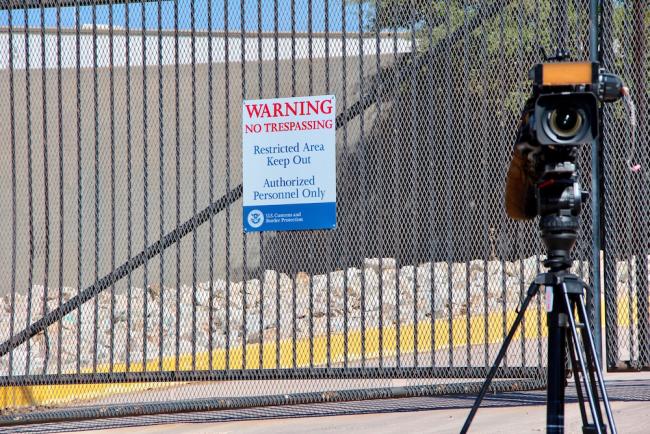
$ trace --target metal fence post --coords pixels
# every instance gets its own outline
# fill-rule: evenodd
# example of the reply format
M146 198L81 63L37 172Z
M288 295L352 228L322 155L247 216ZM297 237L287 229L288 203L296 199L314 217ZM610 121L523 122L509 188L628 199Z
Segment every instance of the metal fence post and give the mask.
M603 114L601 108L600 113L601 125L599 137L591 145L591 194L592 216L592 278L594 318L594 336L598 357L602 360L601 306L600 252L601 248L601 221L602 217L601 208L603 200L601 186L602 180L602 149L603 139L602 118ZM601 61L598 48L599 36L599 0L590 0L589 21L589 37L590 61L595 62Z

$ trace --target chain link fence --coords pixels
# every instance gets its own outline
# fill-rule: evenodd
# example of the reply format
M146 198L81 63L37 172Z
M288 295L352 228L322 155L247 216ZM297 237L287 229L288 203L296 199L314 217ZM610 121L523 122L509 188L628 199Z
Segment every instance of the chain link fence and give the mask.
M621 370L650 369L650 304L648 278L649 229L650 221L648 198L648 150L649 134L648 121L650 97L648 48L650 41L650 12L645 2L605 2L603 10L603 59L606 67L622 76L629 88L636 107L631 113L622 106L606 107L604 122L604 182L605 260L604 277L606 301L606 340L608 369Z
M0 194L3 200L0 259L5 283L1 290L0 382L7 410L27 404L86 405L110 403L116 414L133 413L133 401L168 411L374 397L476 391L495 355L527 287L540 268L541 245L535 223L513 222L504 213L503 190L520 109L530 90L526 72L541 59L539 47L565 46L578 59L589 58L589 1L543 2L525 0L400 2L396 1L287 0L193 1L2 2L0 18L0 93L7 103L1 105ZM332 94L337 98L337 228L329 231L242 232L241 107L243 99ZM607 244L605 274L607 289L622 270L647 270L645 237L623 247L610 239L632 233L614 223L621 214L647 219L646 206L621 200L619 182L636 182L640 193L647 184L613 174L612 152L627 152L627 131L606 123L605 184ZM546 353L545 314L539 299L530 310L499 374L501 389L544 387ZM614 2L603 9L603 34L606 64L620 61L610 51L615 42L628 51L627 40L607 36L628 28L631 6ZM591 213L583 212L573 271L592 282ZM608 361L629 335L640 361L648 326L610 332L612 291L608 293ZM635 293L638 318L647 310L647 286L637 272ZM591 149L581 149L579 163L583 185L590 185ZM619 59L638 80L647 72L630 52ZM644 127L637 130L638 156L642 153ZM202 398L231 396L227 403Z

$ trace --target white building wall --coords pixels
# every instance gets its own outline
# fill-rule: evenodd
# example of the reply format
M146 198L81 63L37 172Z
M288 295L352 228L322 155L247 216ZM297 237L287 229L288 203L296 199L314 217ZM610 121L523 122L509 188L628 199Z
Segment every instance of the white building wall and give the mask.
M7 28L0 29L0 69L8 69L10 65L10 38L13 45L13 69L25 69L28 54L30 68L40 69L45 51L45 68L56 68L58 64L58 35L48 28L45 34L45 43L43 47L40 31L30 30L27 39L23 29L15 29L11 38ZM344 42L341 34L332 34L328 40L321 36L311 38L313 59L325 58L327 44L329 44L329 58L367 56L376 55L378 49L382 55L410 52L413 48L410 38L381 36L378 45L375 37L360 39L356 33L348 33ZM79 36L68 30L61 33L61 67L65 69L77 67L77 37L79 41L80 67L93 68L95 60L93 55L96 43L97 67L102 68L110 66L110 37L105 29L99 29L96 36L83 29ZM260 41L261 41L261 61L300 59L308 59L310 39L304 34L298 34L294 39L284 34L277 39L277 47L273 35L265 34L259 39L257 35L244 37L244 61L260 61ZM143 63L143 36L138 30L129 35L128 43L123 29L116 29L113 39L113 67L122 67L128 64L140 67ZM147 65L157 65L161 55L163 65L172 65L176 63L175 36L166 31L161 37L162 49L159 54L159 35L149 33L144 36ZM224 63L227 57L230 62L240 62L242 58L242 37L234 34L227 37L220 35L212 38L212 62ZM192 64L192 38L185 33L178 36L178 64ZM194 39L195 63L200 64L209 63L208 37L202 33ZM26 38L29 47L27 54L25 45ZM228 46L226 55L226 41Z

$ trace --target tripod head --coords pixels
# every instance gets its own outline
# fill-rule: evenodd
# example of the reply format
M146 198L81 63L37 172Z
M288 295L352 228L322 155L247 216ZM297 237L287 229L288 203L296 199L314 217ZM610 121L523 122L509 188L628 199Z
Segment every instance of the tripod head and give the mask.
M539 224L540 234L547 250L547 258L543 264L553 272L569 269L572 261L570 252L575 243L579 224L578 220L583 202L588 198L588 193L582 191L577 176L575 157L576 147L562 147L558 148L544 147L539 156L541 166L541 175L536 187L537 210L540 217Z

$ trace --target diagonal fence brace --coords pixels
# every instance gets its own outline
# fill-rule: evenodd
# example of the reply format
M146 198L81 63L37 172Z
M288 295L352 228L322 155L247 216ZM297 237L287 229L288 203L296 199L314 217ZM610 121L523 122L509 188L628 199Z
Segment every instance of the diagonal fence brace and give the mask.
M44 316L0 345L0 358L32 337L41 332L51 325L60 320L66 315L114 284L173 244L240 198L243 191L242 186L241 184L195 215L159 240L131 258L113 271L96 282L65 303Z

